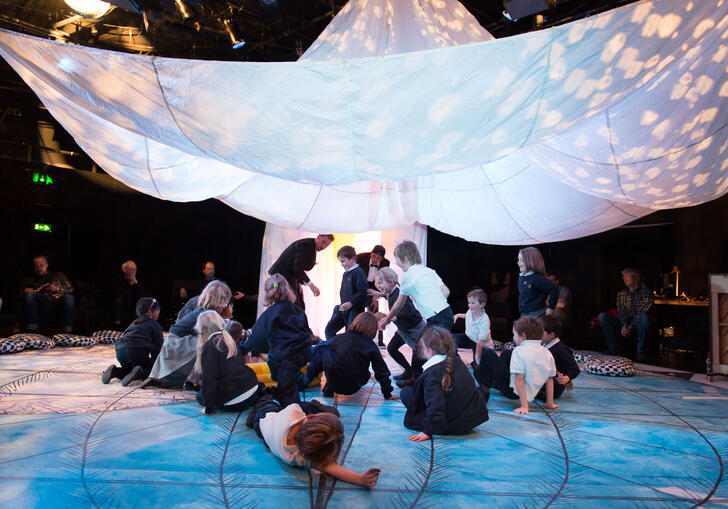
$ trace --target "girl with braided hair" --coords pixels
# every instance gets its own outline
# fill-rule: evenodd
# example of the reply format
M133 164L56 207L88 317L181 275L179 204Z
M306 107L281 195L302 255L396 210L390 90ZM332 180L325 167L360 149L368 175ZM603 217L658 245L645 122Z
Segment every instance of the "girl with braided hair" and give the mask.
M420 432L409 437L411 441L422 441L430 439L434 434L453 435L467 434L475 427L488 420L487 401L490 393L477 387L464 362L458 357L451 333L441 327L427 327L419 339L419 353L426 361L423 366L423 373L417 379L413 387L405 387L401 390L400 397L407 409L404 421L405 427Z

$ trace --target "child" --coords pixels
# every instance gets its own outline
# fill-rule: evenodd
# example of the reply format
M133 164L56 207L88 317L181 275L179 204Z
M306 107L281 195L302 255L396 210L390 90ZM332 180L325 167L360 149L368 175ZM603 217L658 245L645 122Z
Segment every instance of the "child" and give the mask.
M215 311L209 310L199 314L195 327L198 333L198 351L194 370L201 374L201 389L197 395L198 402L204 406L201 413L210 415L217 409L227 411L240 411L254 404L262 393L264 386L259 383L253 370L245 364L232 336L223 328L224 324L223 318Z
M435 271L423 265L421 256L415 243L411 241L404 241L394 249L395 261L404 272L400 287L400 295L391 307L387 316L380 321L380 326L384 327L393 319L405 304L407 296L411 297L425 319L428 325L438 326L450 331L453 324L453 312L447 301L450 292Z
M343 246L337 253L337 257L344 269L340 291L341 304L335 307L331 318L325 328L325 336L327 340L334 336L342 327L348 329L355 316L364 311L367 303L367 276L363 269L356 262L356 253L354 248L350 246Z
M457 346L461 348L470 348L473 352L473 362L474 367L479 363L483 347L493 349L494 345L490 332L490 321L488 316L484 309L487 301L487 295L481 288L472 289L467 295L468 309L467 313L462 313L454 315L454 321L461 318L465 319L465 334L455 334L454 338Z
M304 310L295 304L296 297L283 276L279 274L272 274L266 281L264 285L265 294L264 303L268 307L260 316L254 325L248 338L241 348L243 354L250 352L267 352L268 356L267 360L272 379L278 382L278 394L283 406L299 402L299 396L296 386L296 382L299 372L309 361L311 357L312 334Z
M127 386L131 381L146 378L155 362L163 343L163 335L161 325L157 322L161 309L159 303L156 299L149 297L143 297L137 302L136 309L137 319L129 325L115 345L116 357L122 367L111 365L102 373L102 383L107 384L113 378L121 378L121 386Z
M371 487L376 486L380 469L372 468L361 474L352 471L336 463L344 437L344 428L337 411L333 408L322 405L316 401L302 404L292 404L284 408L274 401L271 396L266 394L258 401L248 417L246 426L253 428L273 454L292 466L312 468L343 481L363 486Z
M417 361L417 342L426 325L424 320L409 297L405 297L405 302L392 320L397 327L397 331L387 346L387 350L391 357L405 369L403 373L394 377L396 382L402 382L403 386L412 385L415 379L421 372L422 361ZM397 273L388 266L377 271L375 278L375 284L379 292L370 292L373 298L386 297L390 308L395 304L399 297L400 293ZM413 355L412 363L418 368L413 369L399 349L405 343L412 349Z
M429 439L435 434L467 434L475 427L488 420L486 393L477 388L467 368L457 355L452 336L447 330L437 327L427 327L422 334L419 343L421 356L427 359L423 367L423 373L416 381L414 387L404 387L400 394L401 400L407 408L404 424L407 428L421 432L408 438L412 441L421 441Z
M326 376L326 384L323 389L323 394L329 397L336 393L347 395L354 394L370 380L369 366L371 365L385 399L398 399L392 392L392 386L389 378L390 373L378 347L372 340L377 333L378 321L373 313L364 311L355 317L348 331L319 344L315 347L303 381L303 387L307 387L322 370Z
M495 387L510 399L520 399L521 406L515 409L516 414L529 414L529 403L545 384L546 398L545 407L550 409L559 408L553 402L553 377L556 373L554 359L541 344L540 339L543 335L543 327L538 319L526 315L514 323L513 336L516 347L512 352L506 351L499 357L493 350L484 349L476 378L482 387Z
M554 379L554 399L558 399L563 393L566 388L572 386L571 382L579 375L580 369L571 351L559 338L562 326L560 321L555 315L540 317L544 330L543 336L541 341L545 348L550 352L554 359L557 373ZM540 391L536 398L543 400L546 396Z
M534 247L527 247L519 251L517 261L520 273L518 279L519 301L519 309L522 316L530 316L537 317L552 313L558 302L559 291L557 286L545 276L545 265L540 251Z

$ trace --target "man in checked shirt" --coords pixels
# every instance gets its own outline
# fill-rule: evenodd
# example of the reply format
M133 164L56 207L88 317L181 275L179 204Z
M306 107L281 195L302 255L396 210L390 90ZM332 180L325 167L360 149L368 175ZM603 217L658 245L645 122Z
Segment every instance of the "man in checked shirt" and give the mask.
M609 348L607 354L619 354L617 333L624 339L637 335L637 360L642 362L646 357L645 350L649 324L649 318L647 314L653 303L654 299L652 292L641 281L641 276L638 270L631 268L625 268L622 272L622 277L626 288L617 293L617 303L618 319L606 312L600 313L598 319L606 342Z

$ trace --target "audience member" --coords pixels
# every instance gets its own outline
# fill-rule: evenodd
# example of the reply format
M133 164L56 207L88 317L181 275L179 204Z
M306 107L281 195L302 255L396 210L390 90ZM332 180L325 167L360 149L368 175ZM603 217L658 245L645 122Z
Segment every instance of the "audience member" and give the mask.
M564 330L571 326L572 314L571 308L572 302L572 295L569 288L561 284L558 274L548 271L545 275L558 287L559 294L556 306L554 309L553 313L560 321Z
M137 279L137 264L132 260L128 260L121 265L122 275L118 275L114 278L113 285L114 307L114 325L117 327L126 327L136 318L136 305L140 298L147 294L147 292L144 287Z
M637 360L641 361L646 358L646 340L648 335L649 323L648 313L654 301L654 295L641 280L641 275L638 270L631 268L625 268L622 272L623 281L626 288L618 292L616 302L618 317L605 312L600 313L598 318L608 349L607 353L614 355L619 354L619 350L617 332L619 337L624 339L636 336L637 340Z
M325 339L331 339L342 327L347 330L354 318L365 309L367 300L367 282L365 273L356 262L356 253L354 248L350 246L344 246L337 251L337 257L344 269L340 290L340 304L335 306L331 317L325 328Z
M281 274L287 281L296 298L295 303L303 309L305 305L301 285L307 285L315 296L319 296L320 292L317 286L311 282L306 272L312 270L316 263L316 253L325 249L333 242L334 238L333 234L320 234L315 238L306 238L295 241L286 248L268 271L269 275Z
M24 279L21 286L24 296L24 309L26 330L30 332L38 330L41 318L59 310L63 312L63 332L71 332L73 327L75 307L75 299L73 293L73 286L62 272L49 272L49 265L47 255L38 255L33 258L34 275Z
M558 300L558 289L554 283L545 276L545 265L540 251L534 247L527 247L519 251L517 261L520 273L518 280L519 302L519 310L522 316L530 316L537 317L547 314L552 314Z

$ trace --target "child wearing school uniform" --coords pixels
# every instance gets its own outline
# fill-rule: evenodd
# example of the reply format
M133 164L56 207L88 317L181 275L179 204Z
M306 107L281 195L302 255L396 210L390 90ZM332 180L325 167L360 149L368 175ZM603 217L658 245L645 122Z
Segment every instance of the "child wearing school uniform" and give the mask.
M557 304L559 295L559 289L545 274L545 266L543 258L539 250L533 246L519 250L517 261L520 273L518 278L519 304L519 310L522 316L531 316L536 317L552 314Z
M195 327L198 333L198 351L195 363L195 370L201 375L201 388L197 395L198 402L203 406L202 413L210 415L217 410L226 411L240 411L253 405L263 392L264 385L259 383L254 371L246 365L231 335L224 328L224 320L217 312L209 310L199 314Z
M481 362L476 373L476 378L482 387L498 389L507 398L520 400L520 406L514 410L518 414L529 414L529 405L543 386L546 394L544 407L551 409L558 408L553 402L554 389L553 378L557 373L553 357L541 344L540 339L543 335L543 327L538 319L530 316L523 316L513 324L513 339L517 346L514 350L503 352L500 357L492 350L484 349L481 358Z
M473 366L475 367L479 362L483 348L494 349L494 344L491 336L490 327L490 320L485 310L485 306L487 302L487 295L483 289L476 288L467 293L468 311L464 313L455 314L454 319L465 319L465 333L454 334L454 338L456 345L460 348L470 348L473 352Z
M427 327L421 335L419 342L422 357L428 360L423 364L423 372L412 387L404 387L399 395L407 410L404 421L405 427L420 432L409 437L410 441L421 441L430 439L434 434L451 435L467 434L474 428L488 420L487 404L487 393L476 386L466 366L457 355L455 346L450 332L438 327Z
M312 333L309 327L305 311L295 304L296 296L290 288L285 278L279 274L272 274L264 283L266 310L262 313L254 325L248 338L241 347L241 354L267 352L268 356L267 360L272 380L277 381L279 398L284 406L300 401L296 383L299 372L309 361L311 357Z
M404 372L393 377L397 383L411 380L410 386L414 382L414 378L421 373L421 366L424 361L417 361L417 342L426 325L426 323L410 298L406 297L405 303L396 314L393 320L397 330L387 346L387 351L394 361L404 368ZM375 284L378 291L369 291L373 298L383 297L387 299L390 309L399 298L400 292L398 284L398 275L393 269L386 267L376 272L375 279ZM406 343L412 350L412 364L419 368L417 373L399 350Z
M118 367L113 364L106 368L102 375L102 383L107 384L114 378L120 378L122 386L126 386L132 381L146 378L155 362L163 343L163 334L161 326L157 321L161 310L159 303L154 297L143 297L137 302L136 311L138 318L129 325L115 345L116 357L122 367Z
M411 241L404 241L394 249L395 261L404 272L400 285L400 295L390 309L388 315L380 321L380 326L384 327L390 323L404 305L408 296L412 299L426 321L428 325L438 326L451 332L453 321L453 312L447 300L450 292L437 273L432 269L423 265L421 256L415 243Z
M544 330L543 336L541 341L544 347L550 352L554 359L557 373L554 379L554 399L558 399L566 389L573 386L572 382L580 373L580 369L574 357L572 352L559 338L562 329L562 325L559 319L553 315L541 317L540 320L543 326ZM545 399L545 391L540 391L536 398L543 400Z
M255 430L257 435L263 440L270 452L291 466L302 468L311 468L340 480L361 486L372 487L377 484L380 469L372 468L361 474L348 469L336 463L344 438L344 427L335 408L323 405L316 401L290 405L283 407L274 400L271 395L265 394L259 400L249 415L245 425Z
M378 347L373 341L378 329L378 321L373 313L365 311L359 314L352 322L349 330L315 346L301 386L306 387L324 370L326 377L326 383L322 391L324 395L330 397L336 393L346 395L354 394L370 380L369 365L373 368L375 378L379 382L383 397L387 399L397 399L397 396L392 394L392 386L390 380L390 373Z
M350 246L344 246L337 251L337 257L344 269L340 291L341 304L335 306L332 316L325 328L325 336L327 340L331 338L342 328L348 329L354 318L360 313L364 311L367 304L367 292L368 288L367 275L364 271L356 262L356 250Z

